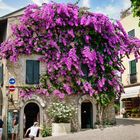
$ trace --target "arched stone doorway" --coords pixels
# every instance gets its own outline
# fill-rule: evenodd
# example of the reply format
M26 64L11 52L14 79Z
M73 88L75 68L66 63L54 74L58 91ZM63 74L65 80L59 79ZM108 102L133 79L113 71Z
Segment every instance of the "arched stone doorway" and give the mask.
M79 126L79 130L85 128L94 128L94 124L96 121L96 110L97 112L96 104L96 100L94 99L95 98L88 95L83 95L83 96L79 98L78 105L78 118ZM86 120L87 119L89 120Z
M87 101L82 102L81 107L81 126L82 130L84 128L93 128L93 110L92 103L91 102L87 100Z
M39 107L36 103L32 102L31 102L27 104L24 109L24 132L30 127L32 126L35 121L41 122L40 121L40 111Z
M44 100L41 99L40 97L34 96L31 99L28 99L28 100L21 100L21 102L20 102L20 107L22 108L20 109L20 123L19 124L20 125L20 131L19 130L20 140L23 140L24 133L25 129L27 129L27 126L26 126L26 115L27 113L25 114L26 110L28 110L29 109L29 105L31 105L32 106L32 108L36 108L35 110L37 111L35 112L36 115L36 112L37 112L38 109L39 108L39 112L37 116L39 116L39 117L37 117L38 121L40 123L40 125L43 125L43 115L44 113L43 112L44 112L45 103ZM30 109L30 115L32 113L32 110ZM36 118L36 117L33 117ZM33 119L36 120L36 119ZM30 124L30 125L32 125ZM28 111L27 111L28 112ZM35 115L34 116L35 116ZM29 127L29 126L28 126Z

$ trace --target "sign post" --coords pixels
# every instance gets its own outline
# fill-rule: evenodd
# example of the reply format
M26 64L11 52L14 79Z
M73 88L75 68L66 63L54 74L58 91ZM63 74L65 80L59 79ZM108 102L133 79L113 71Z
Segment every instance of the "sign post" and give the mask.
M15 77L14 79L13 77L9 79L9 84L10 84L9 88L9 92L14 92L15 90L15 86L14 85L16 82Z

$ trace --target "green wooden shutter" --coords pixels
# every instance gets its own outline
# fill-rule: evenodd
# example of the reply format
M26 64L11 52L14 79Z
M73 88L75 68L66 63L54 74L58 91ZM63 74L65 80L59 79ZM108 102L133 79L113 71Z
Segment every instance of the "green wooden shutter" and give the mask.
M4 64L0 65L0 86L4 85L3 84L3 65Z
M34 84L39 84L39 76L40 70L39 61L35 60L37 61L34 61Z
M136 74L136 60L132 60L131 62L130 60L130 74Z
M26 60L26 83L29 84L34 84L34 62L31 60Z

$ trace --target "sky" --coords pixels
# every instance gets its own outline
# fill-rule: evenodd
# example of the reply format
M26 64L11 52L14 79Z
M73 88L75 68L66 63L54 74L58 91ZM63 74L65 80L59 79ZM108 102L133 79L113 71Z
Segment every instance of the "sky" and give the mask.
M90 8L90 11L95 12L102 13L110 17L111 18L115 19L119 19L121 11L126 9L130 7L131 3L130 0L80 0L79 4L78 4L81 8L82 6ZM30 4L35 4L33 3L40 5L43 3L47 3L51 1L53 1L51 0L0 0L0 17L12 12L26 6ZM53 0L54 1L54 2L63 3L74 3L78 0Z

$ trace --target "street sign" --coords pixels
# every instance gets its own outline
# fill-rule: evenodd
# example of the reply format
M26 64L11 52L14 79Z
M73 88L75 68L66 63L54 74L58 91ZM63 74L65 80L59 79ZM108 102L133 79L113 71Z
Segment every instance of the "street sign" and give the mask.
M15 86L9 86L9 91L11 92L15 91Z
M14 83L15 85L15 81L16 82L14 78L10 78L9 80L9 84L13 85Z

